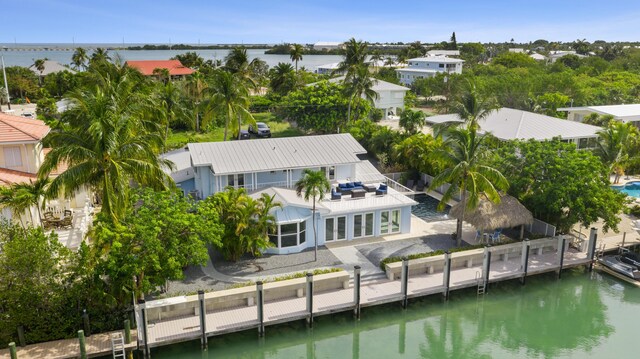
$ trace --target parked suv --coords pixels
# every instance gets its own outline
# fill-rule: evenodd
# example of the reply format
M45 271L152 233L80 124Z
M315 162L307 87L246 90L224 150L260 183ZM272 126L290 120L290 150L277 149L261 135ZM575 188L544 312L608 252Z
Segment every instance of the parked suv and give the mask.
M271 137L271 133L270 129L268 125L262 122L257 122L256 127L255 129L252 125L249 125L249 132L253 134L258 137Z

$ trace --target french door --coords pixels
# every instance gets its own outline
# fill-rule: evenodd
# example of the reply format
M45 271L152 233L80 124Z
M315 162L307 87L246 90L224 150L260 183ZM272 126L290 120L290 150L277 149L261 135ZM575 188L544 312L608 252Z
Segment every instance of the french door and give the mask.
M337 217L325 218L325 242L330 242L344 240L346 239L346 216L341 216Z

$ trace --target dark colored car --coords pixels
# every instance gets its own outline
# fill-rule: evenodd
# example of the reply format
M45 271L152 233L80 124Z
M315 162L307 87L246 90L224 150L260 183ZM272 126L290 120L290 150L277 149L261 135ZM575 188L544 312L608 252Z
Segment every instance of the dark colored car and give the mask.
M250 139L250 133L246 130L240 130L240 134L239 139L242 140Z
M262 122L257 122L256 127L255 129L251 124L249 127L249 132L258 137L271 137L271 133L270 129L268 125Z

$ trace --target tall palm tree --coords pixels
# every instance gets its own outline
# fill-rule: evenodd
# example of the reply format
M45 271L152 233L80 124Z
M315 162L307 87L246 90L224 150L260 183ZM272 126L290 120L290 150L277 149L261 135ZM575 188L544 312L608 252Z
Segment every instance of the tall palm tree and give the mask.
M36 61L35 59L33 66L40 74L39 78L38 76L39 84L42 85L42 76L43 72L45 69L45 59L37 59Z
M472 128L476 130L478 129L478 122L485 118L495 110L499 108L499 104L494 98L483 96L477 89L474 83L469 81L467 83L465 88L450 105L451 112L458 114L461 119Z
M111 58L109 54L108 55L108 50L103 48L97 48L93 53L91 56L90 62L93 63L99 63L107 61L111 61Z
M125 67L116 68L112 63L101 68L101 72L94 72L89 85L69 93L67 97L72 104L64 115L65 125L49 133L43 142L52 148L37 173L41 177L46 177L63 162L68 168L51 181L48 191L52 197L62 192L66 197L70 197L74 192L86 186L96 191L99 195L102 202L102 212L116 222L121 218L127 205L131 181L157 189L166 189L172 180L161 169L170 163L159 159L157 153L165 146L160 124L147 116L153 104L151 98L141 85L144 81L135 70Z
M195 124L195 131L200 132L200 125L201 105L203 98L204 91L208 85L204 75L198 71L187 77L185 81L182 82L183 91L185 95L190 101L193 106L190 106L194 113L192 115L194 119L191 122Z
M209 96L204 101L204 106L207 110L208 119L216 113L223 115L225 119L224 141L226 141L230 124L233 120L237 120L237 132L234 131L235 135L239 137L243 121L255 126L255 120L253 116L249 111L249 95L247 87L238 74L233 74L226 71L217 71L213 78L213 80L205 90L205 96Z
M318 241L316 225L316 201L321 200L330 189L331 187L325 173L321 171L314 171L306 168L303 172L303 177L298 180L295 185L297 196L302 197L304 192L304 198L307 202L312 198L312 222L313 226L315 247L314 254L314 261L317 261Z
M462 219L466 210L472 210L476 208L482 195L494 203L500 203L500 196L499 191L506 191L509 186L507 181L500 171L484 164L487 156L487 151L483 144L486 137L478 135L476 129L471 126L461 128L455 127L448 128L445 132L446 138L443 147L435 151L433 157L443 162L445 169L434 178L428 190L432 190L448 182L451 186L444 193L438 206L441 210L456 194L461 193L461 202L467 204L463 208ZM458 220L456 231L457 246L461 246L462 232L462 220Z
M383 61L384 61L384 57L381 52L377 50L373 52L370 58L370 60L373 65L374 70L377 70L378 64L379 63Z
M351 119L351 112L352 106L355 102L357 111L358 102L356 100L361 97L364 98L373 104L378 97L378 94L373 90L373 86L377 83L377 80L370 77L368 66L365 64L352 69L353 73L345 75L344 85L345 85L344 89L345 95L349 98L347 119L347 123L350 123ZM356 110L356 117L358 113Z
M333 74L341 74L343 73L349 76L355 72L357 68L368 65L366 62L368 54L368 46L366 42L354 40L356 38L352 38L345 43L345 53L343 56L343 61L339 63L337 68L333 72Z
M89 58L87 54L86 49L79 47L77 47L72 56L72 63L77 70L84 69L86 69L86 65Z
M285 63L279 63L269 71L269 84L273 92L283 96L294 90L298 87L298 83L296 75L293 68L291 64Z
M610 168L610 172L615 172L615 176L614 183L618 183L620 178L624 171L624 162L627 155L627 151L638 138L638 129L630 123L624 123L617 121L611 121L606 128L598 132L598 141L595 153L601 158L602 162Z
M292 44L290 47L289 53L291 61L295 61L295 70L297 73L298 69L298 61L303 59L304 49L304 47L300 44Z
M272 212L275 208L282 208L282 203L275 201L275 195L271 196L265 193L262 193L261 197L257 199L257 212L255 218L256 218L254 227L255 227L257 233L255 237L259 240L253 240L251 244L252 252L255 254L259 253L260 243L264 241L269 241L268 234L276 229L276 219Z

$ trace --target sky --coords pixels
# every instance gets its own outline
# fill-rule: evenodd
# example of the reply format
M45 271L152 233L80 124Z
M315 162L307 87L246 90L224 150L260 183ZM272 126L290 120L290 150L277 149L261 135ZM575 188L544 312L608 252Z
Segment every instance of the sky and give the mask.
M640 0L595 1L591 0L499 0L379 1L323 0L319 1L297 0L228 1L208 0L0 0L0 44L27 43L204 43L314 43L318 41L344 41L352 37L372 42L434 42L447 41L455 30L458 42L507 42L513 38L516 42L528 42L540 39L569 42L578 39L616 41L640 41Z

